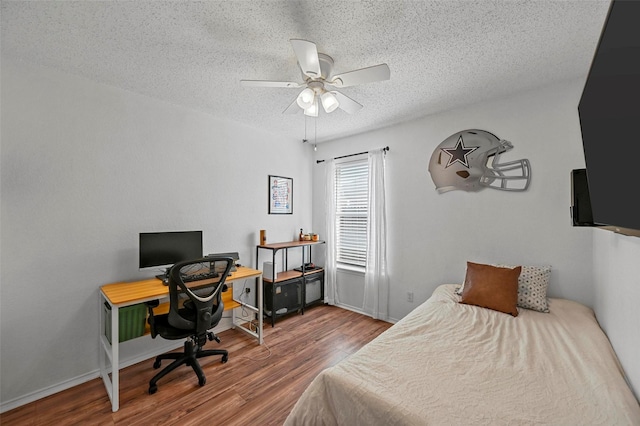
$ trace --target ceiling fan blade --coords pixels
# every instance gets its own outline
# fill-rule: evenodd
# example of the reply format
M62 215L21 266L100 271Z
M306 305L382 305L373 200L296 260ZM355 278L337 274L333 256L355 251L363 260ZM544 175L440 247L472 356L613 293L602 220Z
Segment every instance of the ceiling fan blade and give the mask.
M301 69L304 74L312 78L317 78L321 76L321 72L316 44L307 40L295 39L290 40Z
M345 95L341 93L336 91L331 91L336 97L339 103L339 108L350 114L359 111L363 106L354 100Z
M331 81L327 83L337 87L346 87L366 83L381 81L390 79L390 70L387 64L381 64L356 70L333 76Z
M288 88L297 88L302 86L304 84L294 82L276 81L254 80L240 80L241 86L252 87L264 87L283 88L281 87Z
M295 97L293 101L283 112L283 114L295 114L303 110L300 107L297 103L297 96Z

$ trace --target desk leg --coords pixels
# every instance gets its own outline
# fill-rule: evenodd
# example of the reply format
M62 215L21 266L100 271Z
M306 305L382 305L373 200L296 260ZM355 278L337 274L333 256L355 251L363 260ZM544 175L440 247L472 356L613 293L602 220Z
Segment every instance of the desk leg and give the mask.
M261 346L263 343L263 280L261 274L258 278L257 304L258 312L258 331L257 329L258 337L258 341Z
M234 298L233 301L239 304L240 306L232 308L232 328L235 328L250 335L256 339L261 346L263 343L263 301L263 287L262 276L261 275L250 278L251 280L256 279L258 280L255 288L257 294L255 303L248 303ZM242 308L252 312L251 317L247 320L247 316L241 316L237 318L234 310ZM258 324L255 331L250 330L254 324L254 315L257 315ZM235 322L239 319L244 322L241 323Z
M99 344L99 350L100 374L104 383L107 392L112 404L112 411L115 412L119 410L119 311L117 306L112 306L101 292L99 299L100 303L99 307L100 317ZM104 304L107 303L111 309L111 316L110 320L111 330L111 344L104 334L107 321ZM111 378L108 377L111 372ZM109 361L111 365L107 365Z
M111 373L112 393L111 397L112 405L112 411L115 412L119 410L119 309L116 305L112 307L111 324Z
M234 329L236 328L236 316L235 312L236 308L233 308L229 310L231 310L232 318L231 328ZM234 299L233 298L233 294L232 296L232 300L236 300ZM233 291L233 288L231 288L231 291Z

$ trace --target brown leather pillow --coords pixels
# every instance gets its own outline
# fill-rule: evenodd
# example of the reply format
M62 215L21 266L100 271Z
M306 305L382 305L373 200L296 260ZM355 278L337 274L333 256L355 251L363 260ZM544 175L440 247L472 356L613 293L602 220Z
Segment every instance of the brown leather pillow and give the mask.
M521 265L514 268L506 268L483 264L479 264L471 262L467 262L467 267L464 285L460 303L475 305L509 314L515 317L518 315L517 307L518 291L518 280L521 270Z

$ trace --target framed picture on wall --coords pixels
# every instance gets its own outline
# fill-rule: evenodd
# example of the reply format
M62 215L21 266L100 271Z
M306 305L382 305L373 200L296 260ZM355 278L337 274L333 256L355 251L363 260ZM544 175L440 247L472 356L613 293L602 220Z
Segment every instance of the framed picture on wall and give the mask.
M280 176L269 175L269 184L268 191L269 199L268 214L292 214L293 200L293 180L294 179Z

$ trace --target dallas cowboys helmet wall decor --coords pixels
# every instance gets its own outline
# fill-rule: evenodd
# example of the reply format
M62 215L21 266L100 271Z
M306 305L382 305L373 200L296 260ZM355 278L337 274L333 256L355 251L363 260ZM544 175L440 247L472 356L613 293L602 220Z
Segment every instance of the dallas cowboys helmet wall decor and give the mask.
M501 140L491 133L483 130L469 129L454 134L445 139L434 151L431 157L428 169L438 192L442 193L453 190L478 191L487 187L507 191L525 191L529 186L531 174L531 168L528 160L524 159L502 163L499 162L499 155L513 148L512 144L505 140Z

